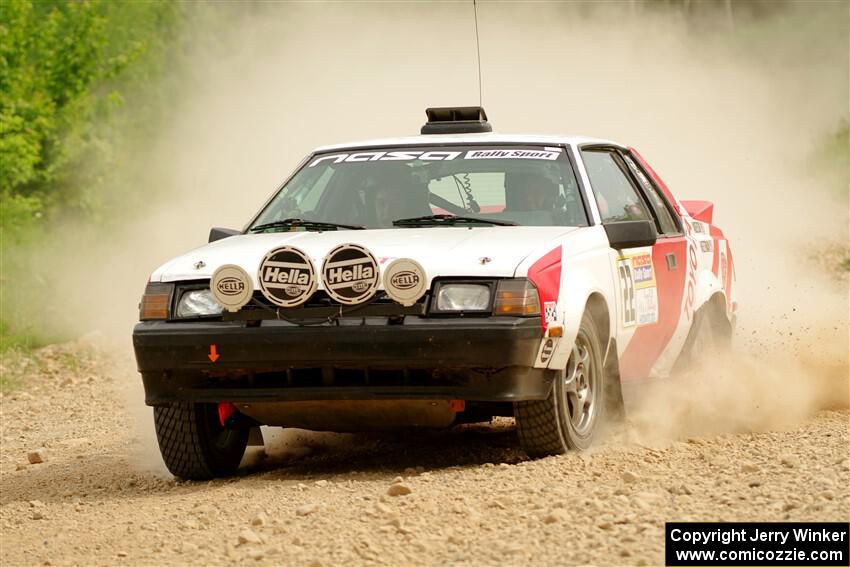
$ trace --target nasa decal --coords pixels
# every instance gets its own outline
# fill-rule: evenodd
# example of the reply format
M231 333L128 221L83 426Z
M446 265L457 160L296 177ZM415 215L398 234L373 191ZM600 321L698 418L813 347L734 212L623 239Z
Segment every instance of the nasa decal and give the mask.
M211 281L211 289L216 300L226 309L231 312L235 312L249 302L253 293L253 286L250 277L246 271L238 266L229 264L220 266L213 274Z
M353 244L344 244L335 248L326 256L322 269L322 276L326 293L337 302L348 305L361 303L371 298L376 292L379 282L379 273L378 264L375 258L368 250L361 246Z
M315 270L309 258L299 249L288 246L282 246L268 252L260 264L258 275L260 290L267 299L274 304L281 307L294 307L305 303L313 293L317 286Z
M395 301L405 306L412 306L425 294L427 282L425 271L419 263L411 259L403 258L394 261L386 268L383 274L383 280L384 288L388 296Z

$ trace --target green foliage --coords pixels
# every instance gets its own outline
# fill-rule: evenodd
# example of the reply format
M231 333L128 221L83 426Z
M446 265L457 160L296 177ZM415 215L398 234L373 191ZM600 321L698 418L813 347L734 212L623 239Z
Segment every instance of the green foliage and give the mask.
M27 231L31 224L33 219L37 219L41 215L42 203L37 197L18 194L8 191L1 191L0 196L2 203L0 210L0 225L3 231L4 245L19 245L24 243L26 237L30 236ZM11 239L12 241L7 243L4 239Z
M4 322L0 322L0 356L10 351L19 351L26 352L44 346L50 342L48 338L39 335L23 334L17 329L13 330L9 328L8 324Z
M160 2L114 2L95 0L80 2L17 0L4 0L0 5L0 167L0 190L5 194L17 194L39 197L50 210L58 208L94 212L99 204L91 200L97 193L123 134L115 128L115 119L126 98L157 83L164 65L166 50L175 39L180 13L179 4ZM93 167L79 167L83 164L97 164Z
M6 192L39 193L56 179L57 171L70 157L66 147L61 144L63 135L85 121L86 101L90 85L104 72L101 54L105 41L103 20L92 3L35 4L22 0L9 0L0 4L0 19L4 41L0 42L0 130L0 190Z
M33 293L26 246L40 242L64 217L86 218L96 222L109 217L108 210L118 199L107 189L129 171L120 161L128 145L139 139L150 138L166 112L168 89L162 89L169 54L175 50L187 5L170 2L117 2L109 0L0 0L0 345L32 342L10 336L14 332L24 337L36 332L31 321L16 308Z

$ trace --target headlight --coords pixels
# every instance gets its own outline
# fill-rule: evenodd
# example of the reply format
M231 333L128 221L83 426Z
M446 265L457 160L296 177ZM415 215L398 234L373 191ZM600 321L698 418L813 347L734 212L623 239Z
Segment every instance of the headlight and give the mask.
M176 309L176 317L183 318L220 315L224 309L215 299L210 289L206 288L204 289L186 290L181 296Z
M524 279L507 279L499 281L494 302L494 315L528 316L540 314L540 304L538 290L530 280Z
M174 288L173 284L148 283L140 304L140 313L139 317L140 321L155 320L164 320L168 319L172 296Z
M489 311L491 294L491 286L487 284L467 283L445 283L440 285L437 291L435 306L437 311L445 312L454 311Z

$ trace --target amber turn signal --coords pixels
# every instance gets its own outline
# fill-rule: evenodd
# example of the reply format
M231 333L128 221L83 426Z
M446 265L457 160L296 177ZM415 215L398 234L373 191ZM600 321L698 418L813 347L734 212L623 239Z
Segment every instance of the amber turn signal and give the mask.
M494 302L494 315L528 316L540 314L540 304L537 290L533 283L526 279L507 279L499 281Z
M164 320L168 319L173 289L173 284L148 284L146 288L140 304L140 315L139 317L141 321L154 320Z

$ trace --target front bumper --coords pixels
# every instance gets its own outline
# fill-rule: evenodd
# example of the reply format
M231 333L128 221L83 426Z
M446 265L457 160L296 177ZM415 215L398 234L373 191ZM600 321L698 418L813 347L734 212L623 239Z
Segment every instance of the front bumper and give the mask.
M215 402L287 401L292 400L459 399L474 401L516 401L545 398L550 390L554 372L532 367L541 341L541 319L501 317L450 319L407 317L398 324L389 324L387 317L366 317L315 326L300 326L284 321L264 320L257 326L248 326L245 321L143 322L136 325L133 338L138 368L143 378L147 404L152 405L176 401ZM212 344L218 357L210 356Z

